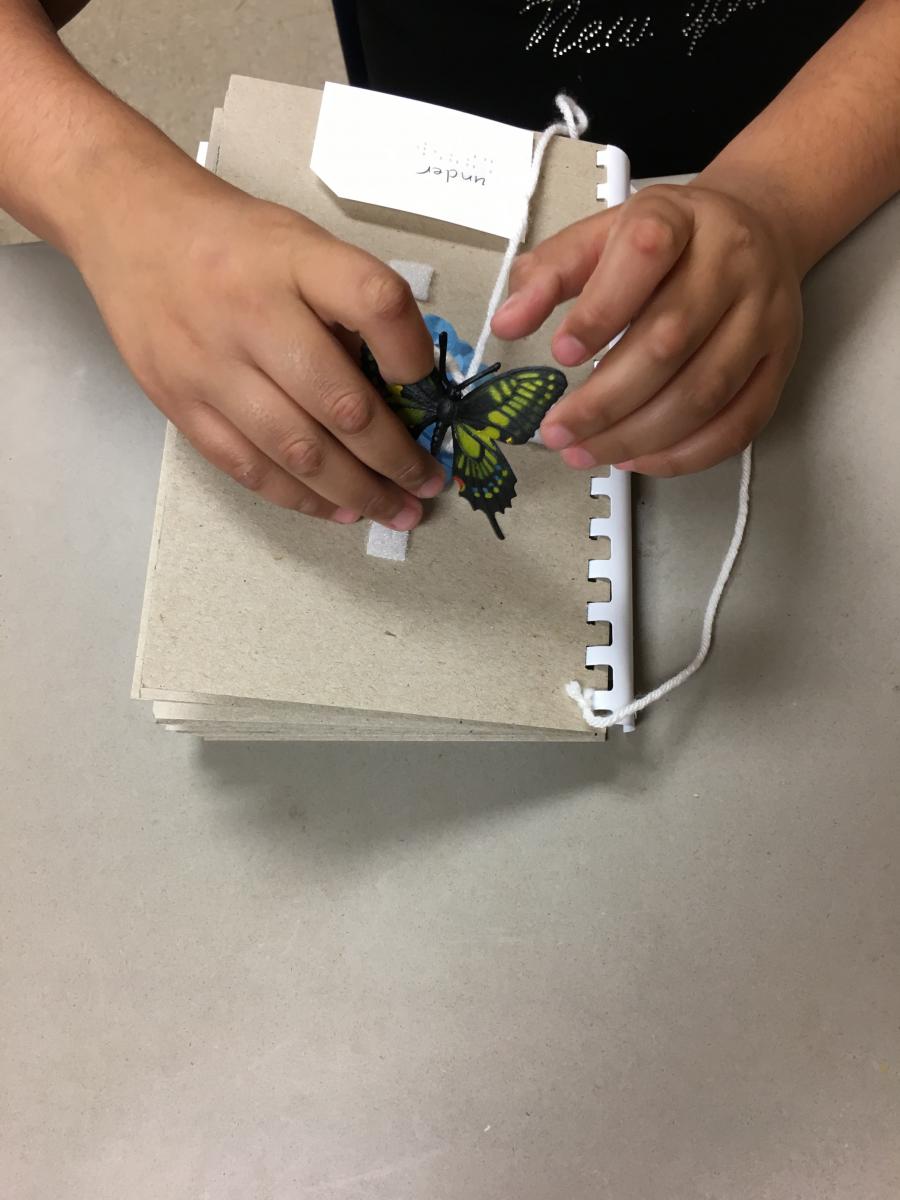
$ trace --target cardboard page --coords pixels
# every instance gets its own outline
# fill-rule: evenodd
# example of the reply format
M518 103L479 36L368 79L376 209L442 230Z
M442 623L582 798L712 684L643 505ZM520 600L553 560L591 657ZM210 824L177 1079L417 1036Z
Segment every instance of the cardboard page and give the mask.
M168 441L155 563L150 581L138 691L214 697L234 697L456 721L524 727L540 738L561 731L593 736L562 689L571 677L602 688L602 672L585 671L585 604L601 591L587 580L589 480L563 467L556 456L536 447L510 447L508 456L520 480L517 499L501 521L508 540L502 543L454 491L437 498L424 525L413 534L406 563L389 563L365 555L366 524L340 529L268 506L223 477L176 435ZM496 239L429 220L338 201L308 168L320 94L310 90L238 78L232 80L219 130L218 173L249 191L295 208L381 257L431 263L436 268L431 296L423 308L450 320L466 340L475 341L503 248ZM557 138L548 151L543 182L534 203L529 242L595 210L596 147ZM549 362L549 329L503 352L504 365Z
M365 524L342 529L272 507L229 481L206 462L179 436L170 443L167 498L162 513L142 662L141 687L487 722L579 730L581 718L562 691L567 678L583 676L588 504L582 481L541 448L521 447L514 460L521 482L520 510L529 502L526 518L506 521L507 541L498 543L485 520L453 493L444 493L414 537L407 562L391 563L365 555Z
M235 729L291 729L342 731L374 731L391 734L401 730L411 736L418 733L433 737L449 735L460 736L490 736L498 738L521 737L523 732L521 728L496 724L475 724L418 717L335 709L283 703L259 702L241 704L158 701L153 704L154 720L169 727L190 727L201 733L213 725ZM550 735L550 731L529 730L527 734L541 740ZM559 733L553 737L571 736Z

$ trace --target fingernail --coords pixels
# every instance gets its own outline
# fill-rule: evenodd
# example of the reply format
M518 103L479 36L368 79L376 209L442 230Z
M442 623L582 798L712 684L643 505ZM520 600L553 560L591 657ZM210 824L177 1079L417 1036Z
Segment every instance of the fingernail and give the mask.
M546 447L552 450L562 450L571 445L576 440L574 434L563 425L555 423L540 427L541 437Z
M596 466L597 462L595 456L582 446L578 446L562 451L562 459L570 466L577 469L581 469Z
M520 305L520 295L514 292L498 309L495 314L495 318L512 312Z
M394 530L400 532L405 532L414 528L418 523L421 518L422 512L420 506L411 506L407 505L401 511L393 520L389 522L389 527Z
M438 495L443 489L445 485L445 476L442 474L438 476L434 476L419 488L415 493L418 498L425 499L431 499Z
M332 514L332 520L338 523L348 525L359 521L361 514L353 510L346 508L339 508Z
M555 357L562 365L573 366L583 361L590 353L586 346L577 338L569 334L562 334L554 340L552 348Z
M631 471L634 470L635 460L629 460L614 464L617 469L623 471Z

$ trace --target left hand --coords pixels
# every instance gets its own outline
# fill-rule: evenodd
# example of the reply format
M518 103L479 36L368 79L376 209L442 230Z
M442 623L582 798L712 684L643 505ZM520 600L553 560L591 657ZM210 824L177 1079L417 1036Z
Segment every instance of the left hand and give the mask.
M650 185L623 204L570 226L518 259L511 275L510 296L494 317L493 333L506 340L532 334L563 300L579 297L552 339L553 356L564 366L580 365L594 356L628 325L627 331L586 382L565 396L543 420L542 441L576 469L611 464L653 475L676 475L705 469L737 453L753 440L772 416L798 350L802 328L800 276L788 237L773 214L765 214L731 195L703 186L702 181L690 186Z

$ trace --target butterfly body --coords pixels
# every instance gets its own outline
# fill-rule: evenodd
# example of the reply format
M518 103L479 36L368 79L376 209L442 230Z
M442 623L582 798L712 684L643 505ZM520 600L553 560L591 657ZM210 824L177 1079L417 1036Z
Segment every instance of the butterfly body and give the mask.
M476 511L484 511L498 539L504 536L495 517L509 507L516 493L516 476L497 443L522 444L531 439L549 407L563 394L567 378L555 368L521 368L498 375L499 362L468 379L458 382L448 378L446 370L447 334L439 335L440 363L423 379L408 385L386 385L368 348L363 346L363 370L416 439L431 427L431 454L437 456L449 430L453 440L453 474L462 495Z

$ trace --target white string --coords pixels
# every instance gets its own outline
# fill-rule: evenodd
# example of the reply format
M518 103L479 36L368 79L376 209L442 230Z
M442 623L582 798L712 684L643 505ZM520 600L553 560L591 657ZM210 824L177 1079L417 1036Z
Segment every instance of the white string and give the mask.
M574 680L566 686L566 694L577 703L587 724L596 729L606 729L643 710L656 701L675 690L697 672L707 658L711 646L715 623L722 597L731 575L744 537L748 518L752 461L752 443L743 451L738 496L738 507L733 534L708 601L704 616L699 649L693 660L675 675L651 691L605 716L601 716L594 712L592 702L595 697L602 698L604 692L582 687Z
M491 330L491 322L505 294L512 265L528 227L530 202L539 181L543 158L550 140L557 135L566 135L577 140L587 130L588 121L585 112L572 100L561 92L555 100L563 120L551 124L543 131L534 149L530 176L526 192L523 198L520 218L509 240L489 302L484 322L468 371L470 375L477 373L482 361Z
M603 717L594 711L593 699L604 694L573 681L566 686L566 694L577 703L587 724L596 729L607 729L640 712L684 683L700 669L709 654L720 603L734 567L744 536L748 519L752 460L752 443L742 452L738 506L733 534L705 609L698 652L690 663L663 684ZM531 172L518 223L509 239L488 305L483 326L468 369L469 374L478 373L491 331L491 322L506 292L512 265L527 231L530 203L538 183L545 151L554 135L566 135L577 140L586 130L588 123L584 110L562 92L555 99L562 118L545 129L534 148Z

